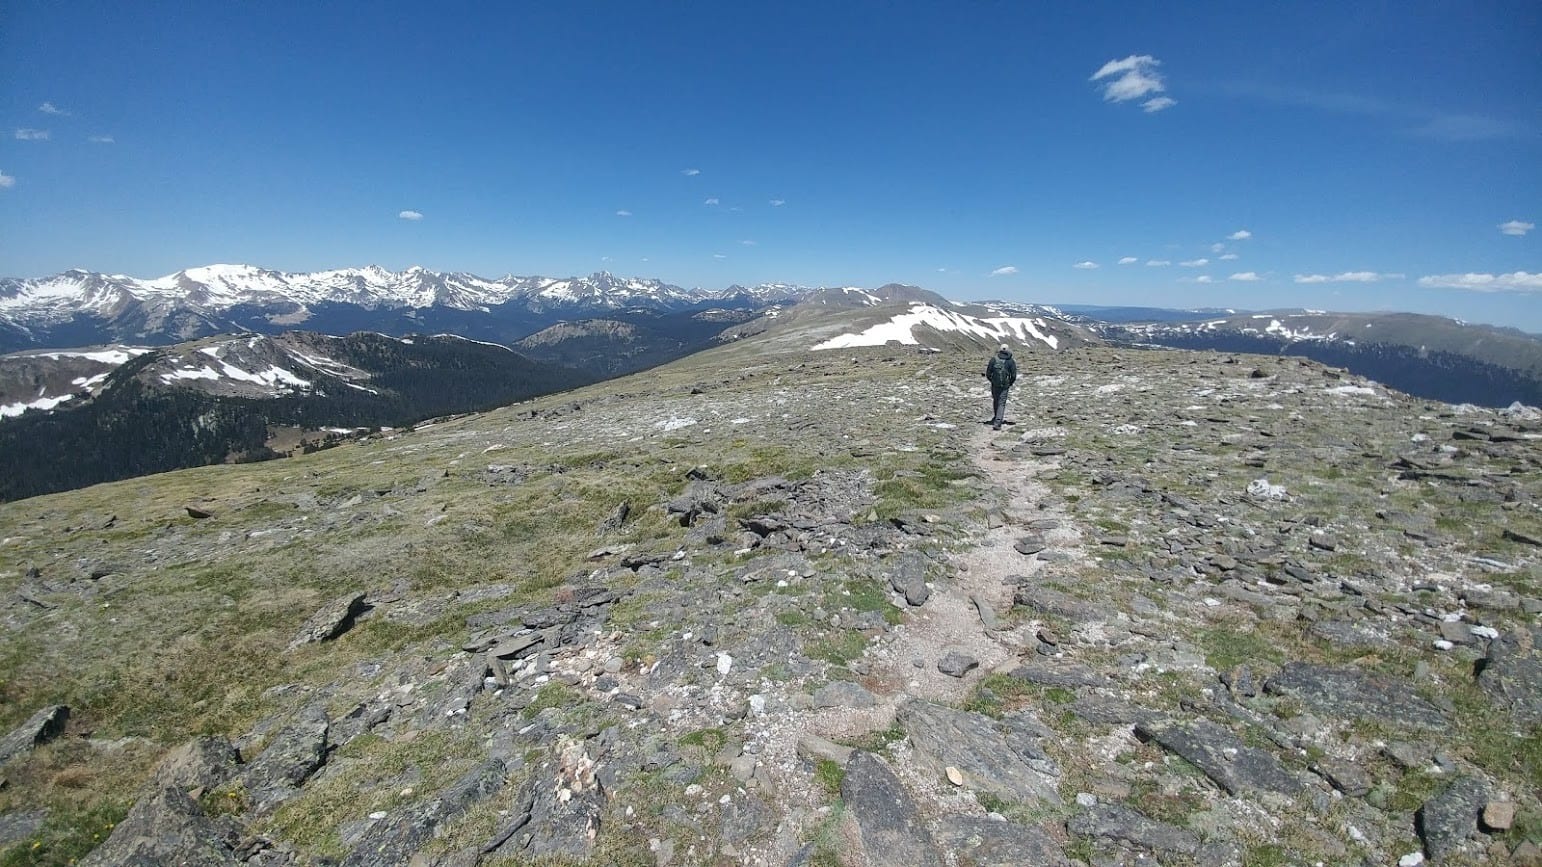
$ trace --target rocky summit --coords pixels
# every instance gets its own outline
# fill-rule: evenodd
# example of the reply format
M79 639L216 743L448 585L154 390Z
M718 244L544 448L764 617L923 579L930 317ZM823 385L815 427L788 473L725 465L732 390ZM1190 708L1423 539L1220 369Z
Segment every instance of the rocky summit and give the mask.
M1419 401L1308 360L1202 352L1025 345L1004 428L991 430L984 345L811 348L833 337L787 324L625 379L272 463L191 469L0 505L1 855L4 864L393 865L1045 865L1536 864L1542 856L1542 422L1532 410L1489 411Z

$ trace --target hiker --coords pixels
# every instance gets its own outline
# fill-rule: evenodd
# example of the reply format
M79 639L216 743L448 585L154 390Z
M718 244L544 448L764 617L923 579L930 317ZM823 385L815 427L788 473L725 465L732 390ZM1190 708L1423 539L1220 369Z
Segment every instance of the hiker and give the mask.
M991 389L993 412L992 425L994 430L1000 430L1003 423L1008 392L1017 378L1017 367L1011 352L1006 344L1002 344L995 355L990 360L985 370L984 374L990 383Z

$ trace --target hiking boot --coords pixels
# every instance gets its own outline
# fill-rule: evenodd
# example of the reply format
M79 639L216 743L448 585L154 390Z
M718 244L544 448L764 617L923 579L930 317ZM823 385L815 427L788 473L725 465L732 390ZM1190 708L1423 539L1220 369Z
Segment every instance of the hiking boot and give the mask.
M993 430L999 431L1002 427L1002 422L997 421L992 424Z

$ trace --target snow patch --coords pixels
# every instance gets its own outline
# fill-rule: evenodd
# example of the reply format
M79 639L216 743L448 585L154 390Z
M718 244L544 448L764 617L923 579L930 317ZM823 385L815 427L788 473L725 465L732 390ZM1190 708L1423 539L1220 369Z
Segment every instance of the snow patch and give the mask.
M919 345L912 329L923 325L938 331L962 333L998 342L1039 340L1052 348L1058 348L1058 337L1048 333L1043 320L1023 317L1003 317L978 318L927 304L913 304L908 312L897 314L886 322L876 324L859 333L840 335L813 346L814 351L865 346L882 346L894 341L903 345Z
M65 394L55 397L42 397L29 403L19 403L0 405L0 418L19 416L30 409L45 410L50 410L67 401L72 400L75 394Z

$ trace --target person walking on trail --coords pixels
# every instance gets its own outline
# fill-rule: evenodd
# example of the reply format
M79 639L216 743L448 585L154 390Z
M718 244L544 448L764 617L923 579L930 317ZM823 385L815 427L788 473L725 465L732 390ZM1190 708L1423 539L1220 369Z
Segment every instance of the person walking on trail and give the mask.
M1002 344L995 355L990 359L984 373L991 386L993 412L992 425L994 430L1000 430L1003 423L1008 392L1017 378L1017 367L1011 352L1006 344Z

